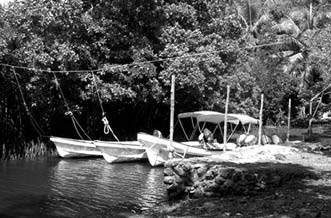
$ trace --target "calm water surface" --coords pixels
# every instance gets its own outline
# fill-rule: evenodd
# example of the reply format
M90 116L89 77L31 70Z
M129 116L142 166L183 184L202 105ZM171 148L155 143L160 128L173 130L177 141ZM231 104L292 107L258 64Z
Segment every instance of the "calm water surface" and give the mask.
M167 202L166 191L163 182L163 168L151 168L148 163L139 163L109 164L102 159L71 159L49 158L44 160L22 161L12 161L5 163L1 163L0 174L0 217L129 217L163 203Z

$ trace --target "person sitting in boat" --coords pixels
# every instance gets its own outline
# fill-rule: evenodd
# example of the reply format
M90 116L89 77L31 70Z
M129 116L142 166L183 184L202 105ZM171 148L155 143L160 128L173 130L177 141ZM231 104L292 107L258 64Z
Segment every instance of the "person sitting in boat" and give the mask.
M208 128L204 128L203 132L199 135L199 140L202 145L203 148L206 149L217 149L217 147L213 144L214 142L213 134Z
M156 129L153 131L153 135L160 138L162 137L162 135L161 131L160 131Z

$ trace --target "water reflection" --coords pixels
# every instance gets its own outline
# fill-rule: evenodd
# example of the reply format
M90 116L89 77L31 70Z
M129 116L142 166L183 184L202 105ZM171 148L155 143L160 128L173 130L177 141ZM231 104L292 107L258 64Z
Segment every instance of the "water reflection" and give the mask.
M48 200L49 186L50 169L57 164L58 160L49 160L26 161L15 161L3 162L0 166L0 217L43 217L43 204Z
M146 163L107 164L103 159L57 159L57 162L52 164L46 164L42 162L29 166L23 164L24 171L19 167L17 171L13 170L9 167L3 167L2 172L7 171L5 179L0 180L0 185L1 191L7 185L13 187L10 191L1 193L0 202L6 198L8 205L0 207L0 215L6 215L10 214L9 209L15 207L20 203L21 215L26 213L33 217L99 217L112 216L122 213L136 213L142 210L149 209L162 202L166 201L166 192L163 183L163 168L152 168ZM27 203L25 208L30 208L30 211L25 211L21 201L23 197ZM20 197L14 197L13 191ZM25 175L30 174L28 177L22 175L22 170Z
M55 168L50 182L51 190L58 199L55 199L57 204L53 209L56 210L56 215L78 215L74 213L81 213L81 210L85 210L83 214L90 213L94 213L95 210L107 212L112 211L121 211L125 210L132 211L138 211L152 207L159 202L165 200L165 190L162 184L163 172L161 168L156 169L152 168L147 164L142 163L108 164L102 160L61 160Z

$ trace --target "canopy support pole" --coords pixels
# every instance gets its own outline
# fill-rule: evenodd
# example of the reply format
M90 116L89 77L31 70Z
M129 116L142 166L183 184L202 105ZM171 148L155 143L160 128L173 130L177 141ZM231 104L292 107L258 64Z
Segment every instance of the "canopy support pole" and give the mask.
M289 142L290 134L290 127L291 113L291 98L289 99L288 112L288 121L287 136L286 141Z
M173 150L174 150L172 145L173 143L173 135L174 129L173 125L174 121L174 105L175 87L175 77L174 73L171 77L171 89L170 106L170 141L169 154L169 158L172 159L173 157L173 153L172 155Z
M259 116L259 123L258 138L258 145L261 145L262 131L262 122L263 112L263 108L264 94L261 94L261 104Z
M223 142L224 146L223 151L226 151L227 147L226 149L227 139L227 121L228 109L229 97L230 91L230 87L231 86L227 85L227 93L226 97L225 112L224 125L224 129Z

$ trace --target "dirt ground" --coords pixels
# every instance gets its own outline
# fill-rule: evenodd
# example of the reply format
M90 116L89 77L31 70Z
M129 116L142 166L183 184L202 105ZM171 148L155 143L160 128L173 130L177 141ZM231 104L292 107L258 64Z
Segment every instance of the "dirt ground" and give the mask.
M184 200L171 204L167 204L161 205L153 211L148 213L146 217L180 217L184 218L195 217L215 217L276 218L327 217L331 217L331 145L324 141L322 142L307 142L295 141L281 145L270 145L250 147L243 148L236 152L227 152L219 158L237 164L253 164L260 163L259 166L266 166L272 164L293 170L297 170L301 173L308 173L316 175L316 178L311 178L300 177L300 179L290 179L279 187L273 187L261 192L248 196L226 196L219 198L191 199Z

